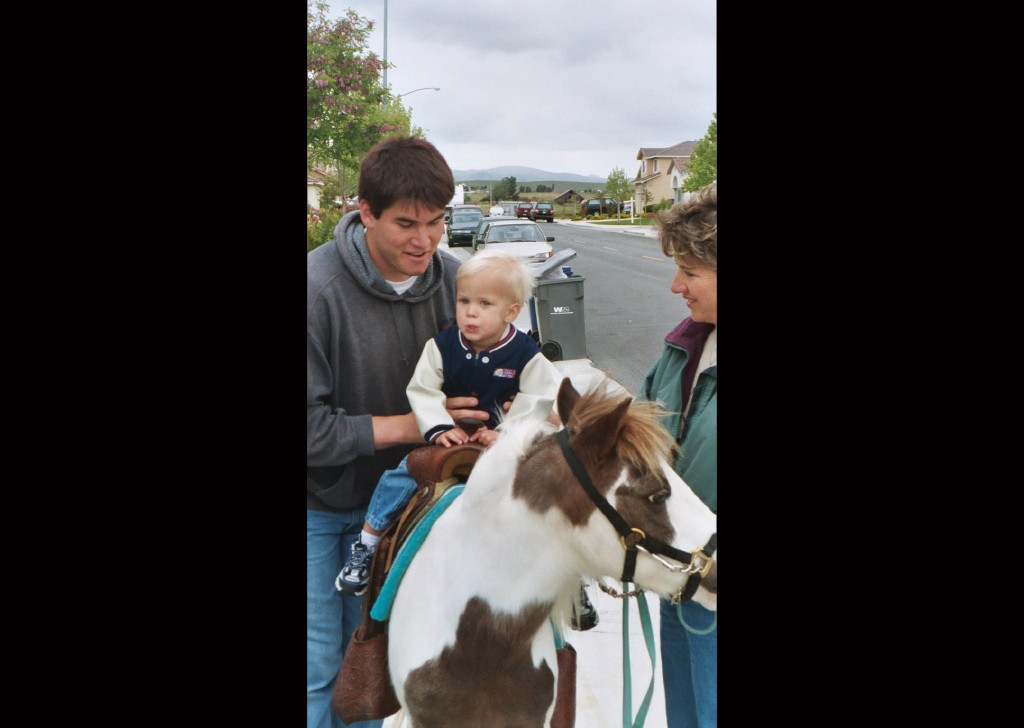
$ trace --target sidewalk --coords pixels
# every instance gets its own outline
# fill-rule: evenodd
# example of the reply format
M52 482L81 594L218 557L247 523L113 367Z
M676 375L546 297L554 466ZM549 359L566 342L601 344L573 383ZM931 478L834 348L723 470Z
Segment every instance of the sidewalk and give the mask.
M651 225L637 226L603 224L579 220L578 221L558 219L554 220L558 224L581 227L587 227L633 235L642 236L653 238L657 238L657 230Z
M650 614L655 646L655 663L652 670L651 658L645 642L636 597L625 600L606 595L596 584L590 584L586 591L599 615L599 622L594 628L585 632L568 631L564 637L577 651L576 710L575 728L620 728L623 724L623 609L628 605L629 669L631 689L631 712L629 723L633 723L653 676L654 690L643 728L666 728L664 690L661 673L661 658L658 644L659 626L659 600L656 595L644 594ZM570 378L575 388L580 392L606 381L612 389L622 386L591 365L589 358L554 362L562 374ZM409 728L401 712L384 720L383 728ZM604 584L621 592L621 583L607 578Z

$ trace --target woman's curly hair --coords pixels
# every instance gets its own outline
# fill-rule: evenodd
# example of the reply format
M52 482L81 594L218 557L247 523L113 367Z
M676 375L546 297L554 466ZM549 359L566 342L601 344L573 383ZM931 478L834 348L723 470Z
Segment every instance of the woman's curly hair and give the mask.
M691 265L705 265L717 271L717 180L703 187L689 199L675 205L670 209L656 214L654 221L659 230L659 239L664 255L678 259Z

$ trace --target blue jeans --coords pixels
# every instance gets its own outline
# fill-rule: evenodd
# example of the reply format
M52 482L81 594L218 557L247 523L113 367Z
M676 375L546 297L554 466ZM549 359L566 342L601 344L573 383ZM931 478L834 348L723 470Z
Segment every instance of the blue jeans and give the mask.
M365 509L339 513L307 510L307 728L345 728L346 724L331 710L330 701L345 649L353 632L360 623L362 597L346 596L337 591L334 582L354 542L358 539L365 516ZM366 728L381 728L383 719L352 724Z
M709 611L690 600L674 606L667 600L661 600L660 621L660 645L665 696L667 728L717 728L717 613ZM690 631L680 622L679 611L688 626ZM714 625L708 634L693 634L705 631Z
M375 489L368 507L366 522L373 528L379 532L384 530L390 523L400 515L416 491L417 483L407 469L407 462L408 456L405 456L395 469L387 470L383 473Z

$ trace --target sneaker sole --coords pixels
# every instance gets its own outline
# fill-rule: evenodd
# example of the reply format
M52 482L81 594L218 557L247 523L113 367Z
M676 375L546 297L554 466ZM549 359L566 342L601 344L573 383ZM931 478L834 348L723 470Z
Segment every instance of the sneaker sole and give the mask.
M341 593L350 596L361 596L365 594L368 588L368 584L365 584L358 587L352 586L345 584L338 589Z

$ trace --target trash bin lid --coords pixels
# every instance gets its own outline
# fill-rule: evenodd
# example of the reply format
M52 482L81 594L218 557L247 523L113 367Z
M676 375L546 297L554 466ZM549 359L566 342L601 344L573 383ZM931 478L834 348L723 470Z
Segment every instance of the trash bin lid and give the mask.
M552 271L560 267L577 256L576 250L569 248L556 253L535 271L535 277L540 278L547 273Z

